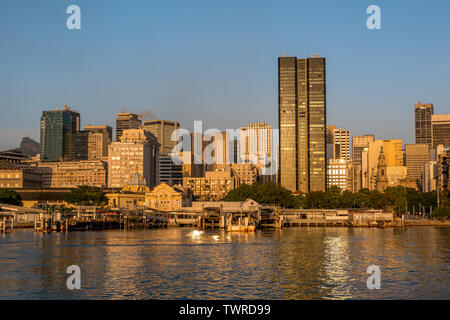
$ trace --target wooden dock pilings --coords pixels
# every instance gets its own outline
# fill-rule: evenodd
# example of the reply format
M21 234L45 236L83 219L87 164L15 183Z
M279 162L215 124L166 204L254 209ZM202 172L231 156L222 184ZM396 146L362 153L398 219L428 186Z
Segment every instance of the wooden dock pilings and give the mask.
M145 210L129 210L131 211L88 214L79 213L76 215L65 216L58 219L53 215L43 214L35 216L34 225L35 231L46 232L50 232L96 230L125 229L125 230L132 229L163 228L168 227L168 218L167 214L158 212L145 212Z
M3 214L1 215L0 216L0 232L5 233L11 231L9 232L13 232L14 228L14 219L13 215L9 215Z

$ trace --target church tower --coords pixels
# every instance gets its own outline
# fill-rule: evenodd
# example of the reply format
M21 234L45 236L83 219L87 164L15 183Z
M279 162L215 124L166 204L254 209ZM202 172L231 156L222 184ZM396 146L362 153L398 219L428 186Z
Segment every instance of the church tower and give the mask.
M386 160L383 149L383 146L381 146L381 149L378 160L378 168L377 175L376 190L381 191L379 192L384 192L385 190L388 186L387 169L387 165Z

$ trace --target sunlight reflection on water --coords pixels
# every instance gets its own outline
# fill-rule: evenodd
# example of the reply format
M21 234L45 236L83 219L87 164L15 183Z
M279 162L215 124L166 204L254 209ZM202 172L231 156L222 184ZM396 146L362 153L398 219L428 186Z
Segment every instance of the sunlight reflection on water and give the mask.
M430 227L396 229L298 228L250 233L226 233L222 231L209 231L201 232L186 228L138 231L75 232L68 233L36 234L31 230L18 230L11 234L0 236L0 299L188 299L433 299L449 299L449 243L450 229ZM66 287L66 267L73 264L80 266L82 273L82 290L69 291ZM367 267L374 264L381 268L381 290L370 290L366 288Z

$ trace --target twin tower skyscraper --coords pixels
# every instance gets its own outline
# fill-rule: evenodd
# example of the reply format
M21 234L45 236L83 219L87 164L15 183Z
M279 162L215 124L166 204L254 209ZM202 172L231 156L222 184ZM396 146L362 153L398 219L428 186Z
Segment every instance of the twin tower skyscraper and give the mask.
M278 57L279 121L279 165L278 180L282 186L292 191L299 191L305 193L313 191L325 191L326 185L326 67L325 58L314 55L310 58Z

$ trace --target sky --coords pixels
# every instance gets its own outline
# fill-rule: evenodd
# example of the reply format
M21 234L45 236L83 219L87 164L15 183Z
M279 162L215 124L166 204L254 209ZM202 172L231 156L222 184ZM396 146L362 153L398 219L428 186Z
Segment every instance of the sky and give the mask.
M377 139L401 139L406 143L414 143L413 107L416 102L433 103L437 114L450 112L450 1L380 0L313 1L213 0L156 1L146 0L0 0L0 150L17 147L22 137L28 135L39 142L39 122L43 110L51 110L66 104L80 112L82 125L106 124L114 127L115 115L122 107L129 112L143 113L148 117L179 121L184 128L192 129L194 120L203 120L203 128L238 128L252 122L267 122L276 128L278 120L278 99L277 58L285 54L302 58L317 54L327 59L327 123L350 130L352 135L375 134ZM378 5L381 10L381 30L369 30L366 26L368 5ZM68 30L66 7L77 4L81 10L81 30Z

